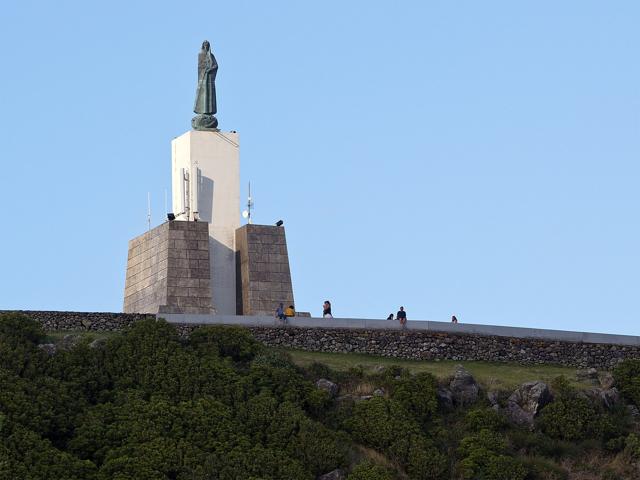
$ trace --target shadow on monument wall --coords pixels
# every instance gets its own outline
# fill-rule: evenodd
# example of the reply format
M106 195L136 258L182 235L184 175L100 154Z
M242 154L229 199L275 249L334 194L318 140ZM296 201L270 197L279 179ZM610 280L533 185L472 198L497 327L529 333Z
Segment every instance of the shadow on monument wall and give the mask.
M236 273L237 269L236 262L236 252L211 236L209 236L210 256L210 281L212 293L212 299L216 313L227 314L236 314L236 306L237 302L236 293ZM224 267L228 265L228 269Z
M213 216L213 202L214 182L212 179L199 175L199 188L198 211L200 220L211 223Z

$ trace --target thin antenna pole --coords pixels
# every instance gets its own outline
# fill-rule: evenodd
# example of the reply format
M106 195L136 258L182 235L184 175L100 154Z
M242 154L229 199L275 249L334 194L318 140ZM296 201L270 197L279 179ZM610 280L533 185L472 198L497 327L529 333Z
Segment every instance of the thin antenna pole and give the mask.
M248 199L247 203L248 219L248 224L252 224L251 213L251 208L252 210L253 203L251 195L251 185L249 181L248 186Z
M150 232L151 218L151 207L150 196L150 192L148 192L148 212L147 217L148 229Z

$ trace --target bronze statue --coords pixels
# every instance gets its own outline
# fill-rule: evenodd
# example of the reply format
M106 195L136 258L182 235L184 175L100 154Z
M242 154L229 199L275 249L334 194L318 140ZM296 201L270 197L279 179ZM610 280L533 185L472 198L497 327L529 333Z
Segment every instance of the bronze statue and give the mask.
M205 40L202 45L202 48L198 56L198 82L194 107L194 111L197 115L192 120L192 127L196 130L215 130L219 122L214 115L217 111L215 81L218 65L214 56L211 51L209 42Z

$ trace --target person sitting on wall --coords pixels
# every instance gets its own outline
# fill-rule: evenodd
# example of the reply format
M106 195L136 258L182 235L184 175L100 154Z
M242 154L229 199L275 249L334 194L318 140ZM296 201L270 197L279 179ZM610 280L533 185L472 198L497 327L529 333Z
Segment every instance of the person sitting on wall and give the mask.
M406 324L407 318L406 313L403 306L400 306L400 310L397 312L396 317L400 323L402 329L406 329Z
M287 317L286 316L284 312L283 305L283 303L280 303L279 306L276 311L276 318L285 322Z
M327 300L326 300L323 305L323 318L333 318L331 308L331 303Z
M284 311L284 315L289 318L295 316L295 310L293 305L289 305Z
M392 312L387 318L387 320L394 320L394 315Z
M451 322L457 324L458 322L458 321L455 315L454 314L451 318Z

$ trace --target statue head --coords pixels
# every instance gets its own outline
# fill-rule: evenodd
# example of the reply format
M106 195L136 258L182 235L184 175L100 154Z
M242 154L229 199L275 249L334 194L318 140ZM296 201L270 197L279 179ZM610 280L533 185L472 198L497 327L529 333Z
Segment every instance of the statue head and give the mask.
M208 40L205 40L202 44L202 49L206 51L209 51L210 49L210 44Z

